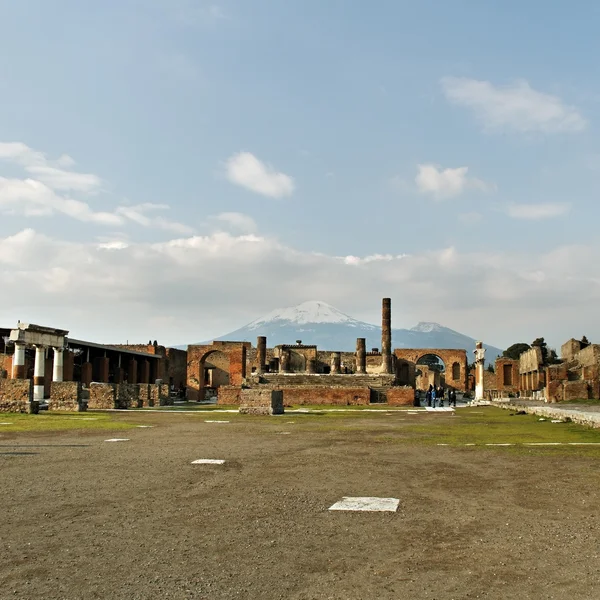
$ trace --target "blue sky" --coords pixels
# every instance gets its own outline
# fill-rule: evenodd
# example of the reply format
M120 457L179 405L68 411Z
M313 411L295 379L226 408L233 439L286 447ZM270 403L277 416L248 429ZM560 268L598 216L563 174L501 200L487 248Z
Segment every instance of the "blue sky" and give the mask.
M5 326L19 319L65 327L80 337L109 341L158 339L168 344L220 336L278 307L321 299L360 319L377 322L381 296L394 298L394 327L409 327L420 320L436 321L500 347L544 335L555 346L572 336L600 337L596 307L600 298L600 268L596 229L600 183L600 146L596 136L600 110L600 86L597 74L599 6L591 2L402 2L187 0L127 0L92 3L69 0L0 0L0 273L9 292L0 297L0 315Z

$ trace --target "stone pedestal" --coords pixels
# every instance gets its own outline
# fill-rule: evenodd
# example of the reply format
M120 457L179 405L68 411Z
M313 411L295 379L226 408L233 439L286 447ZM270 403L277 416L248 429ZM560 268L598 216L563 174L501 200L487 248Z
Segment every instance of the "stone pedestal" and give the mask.
M262 415L275 415L284 413L283 396L283 390L278 390L242 389L240 393L240 402L239 413L243 414Z

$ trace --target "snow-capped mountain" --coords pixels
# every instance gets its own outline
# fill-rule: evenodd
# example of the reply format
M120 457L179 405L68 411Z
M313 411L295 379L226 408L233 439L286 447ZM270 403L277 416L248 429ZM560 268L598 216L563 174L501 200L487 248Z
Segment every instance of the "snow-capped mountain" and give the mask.
M257 336L267 336L267 346L271 347L281 344L293 344L299 339L305 344L314 344L323 350L355 351L357 337L366 337L368 351L374 348L381 349L381 327L357 320L322 301L308 301L293 307L284 308L275 310L239 329L215 339L225 341L249 341L255 346ZM392 329L392 348L452 348L467 349L470 361L475 347L475 339L433 322L422 322L410 329ZM498 348L484 344L487 350L486 359L492 361L503 352Z

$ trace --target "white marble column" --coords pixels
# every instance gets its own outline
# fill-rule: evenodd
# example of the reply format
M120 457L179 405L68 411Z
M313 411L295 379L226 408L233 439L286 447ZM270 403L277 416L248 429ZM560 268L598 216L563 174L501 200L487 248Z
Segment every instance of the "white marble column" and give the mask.
M45 370L45 346L35 346L34 383L33 397L34 401L38 401L42 402L44 398Z
M54 354L53 361L53 371L52 382L63 382L63 375L64 355L63 348L53 347Z
M12 379L25 379L25 344L16 341L14 350L12 372Z
M475 390L475 401L479 401L484 400L484 375L485 353L482 342L478 341L476 344L476 348L474 352L475 356L475 379L476 383Z

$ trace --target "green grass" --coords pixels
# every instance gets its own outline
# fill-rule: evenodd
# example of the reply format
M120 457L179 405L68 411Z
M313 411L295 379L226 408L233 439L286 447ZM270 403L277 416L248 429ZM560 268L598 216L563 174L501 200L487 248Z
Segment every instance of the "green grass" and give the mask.
M78 430L121 430L133 428L135 424L127 423L120 420L115 420L111 413L92 412L82 413L64 413L43 411L36 415L30 414L0 413L0 423L10 423L10 425L0 425L0 433L25 432L44 432Z

